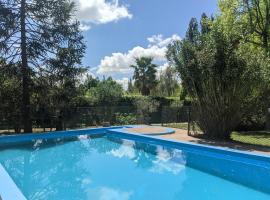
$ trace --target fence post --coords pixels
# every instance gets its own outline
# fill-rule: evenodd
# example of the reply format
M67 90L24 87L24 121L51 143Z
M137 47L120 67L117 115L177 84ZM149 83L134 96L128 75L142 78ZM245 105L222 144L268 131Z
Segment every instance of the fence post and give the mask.
M266 130L270 130L270 108L267 108L266 119Z
M161 118L161 126L163 126L163 105L161 105L161 110L160 108L161 114L160 112Z
M190 135L190 114L191 110L190 112L190 106L188 106L188 130L187 135Z

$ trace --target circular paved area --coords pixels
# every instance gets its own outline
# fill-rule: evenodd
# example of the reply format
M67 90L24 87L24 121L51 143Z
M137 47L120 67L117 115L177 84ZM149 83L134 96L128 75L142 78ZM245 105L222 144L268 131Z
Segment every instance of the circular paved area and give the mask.
M171 134L175 132L173 129L169 128L162 127L156 126L137 126L139 127L128 128L124 129L129 132L134 133L149 135L160 135Z

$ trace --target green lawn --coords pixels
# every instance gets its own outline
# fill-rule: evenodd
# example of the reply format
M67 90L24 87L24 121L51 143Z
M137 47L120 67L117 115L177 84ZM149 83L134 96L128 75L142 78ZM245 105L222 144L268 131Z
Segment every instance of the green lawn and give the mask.
M235 141L243 143L257 145L270 147L270 132L262 131L259 131L255 132L233 132L231 135L232 140Z
M186 122L182 122L184 123L172 123L166 124L164 125L172 128L177 128L181 129L188 130L188 123ZM200 129L196 124L195 127L194 127L196 131L200 131ZM192 126L191 129L192 131Z
M187 130L188 124L189 123L184 123L186 122L182 123L172 123L166 124L164 125L172 128L177 128Z
M243 143L247 144L258 145L263 146L270 147L270 132L264 131L258 131L242 132L238 132L234 131L231 135L231 139L234 141ZM177 128L187 130L188 124L189 123L172 123L170 124L166 124L166 126L174 128ZM197 131L201 131L200 130L198 126L195 126L195 130Z

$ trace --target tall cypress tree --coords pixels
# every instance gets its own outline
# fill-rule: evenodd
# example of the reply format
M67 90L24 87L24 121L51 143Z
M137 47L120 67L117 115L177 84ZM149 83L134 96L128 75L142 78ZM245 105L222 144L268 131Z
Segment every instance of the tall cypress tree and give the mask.
M76 52L75 62L80 63L81 56L84 52L85 46L83 42L83 38L79 30L79 22L75 20L73 14L75 5L73 1L67 0L2 0L0 3L0 52L5 60L10 63L12 63L19 67L22 75L22 110L21 108L24 130L24 132L32 132L31 106L30 101L31 93L32 77L46 66L47 62L58 55L60 50L67 48Z
M191 41L189 42L195 43L197 40L198 42L199 36L200 35L198 23L196 18L192 18L190 21L188 29L186 33L186 40Z
M201 28L201 32L202 34L206 34L210 32L210 27L209 22L210 20L204 12L201 16L200 23Z

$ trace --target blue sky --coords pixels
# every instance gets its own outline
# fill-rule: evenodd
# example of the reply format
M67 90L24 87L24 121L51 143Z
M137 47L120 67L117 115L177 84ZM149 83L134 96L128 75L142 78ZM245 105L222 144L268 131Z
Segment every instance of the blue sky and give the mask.
M134 57L146 56L150 56L154 58L154 62L161 65L160 69L164 69L167 65L164 55L168 43L174 39L179 39L184 37L189 21L193 17L199 18L204 11L208 16L217 12L217 0L121 0L112 0L108 1L102 0L75 0L78 4L78 11L77 15L82 24L82 30L84 30L84 34L87 46L87 51L83 60L83 64L90 67L90 73L96 76L111 76L124 84L128 78L132 76L132 70L128 66L134 62Z

